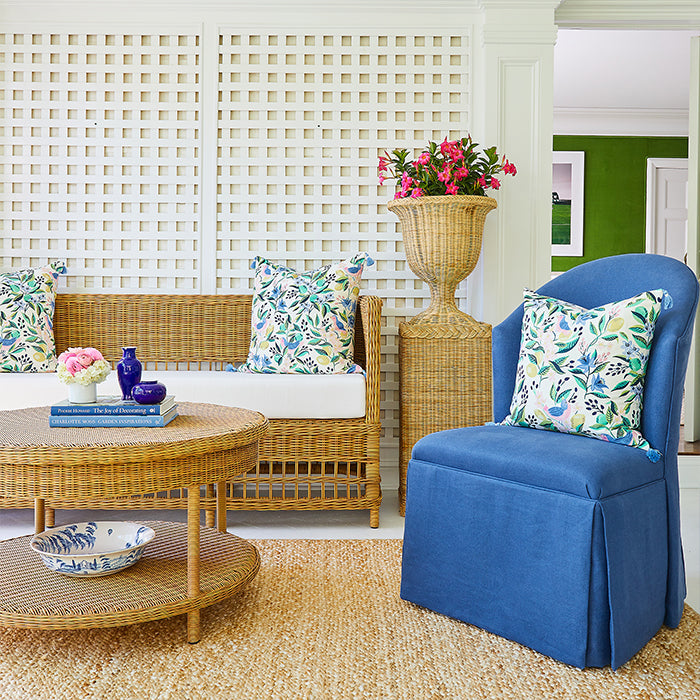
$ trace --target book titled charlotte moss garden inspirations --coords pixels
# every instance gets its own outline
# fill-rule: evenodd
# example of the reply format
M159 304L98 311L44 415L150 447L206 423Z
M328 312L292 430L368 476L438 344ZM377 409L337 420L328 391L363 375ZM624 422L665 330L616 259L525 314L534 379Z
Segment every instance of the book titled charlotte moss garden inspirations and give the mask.
M108 415L145 415L163 415L175 406L175 396L167 396L159 404L139 404L134 401L125 401L117 396L97 396L97 402L85 404L72 403L67 399L52 405L50 412L52 416Z
M161 415L98 414L86 415L49 415L49 427L164 427L180 414L174 405L170 410Z

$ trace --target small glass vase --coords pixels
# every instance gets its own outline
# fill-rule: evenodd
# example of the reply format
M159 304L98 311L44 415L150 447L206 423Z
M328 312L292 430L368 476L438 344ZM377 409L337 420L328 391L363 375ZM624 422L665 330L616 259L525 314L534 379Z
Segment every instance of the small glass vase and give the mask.
M97 394L96 390L97 384L94 382L86 385L75 383L68 384L68 399L70 403L82 404L95 403L97 400Z
M122 394L122 400L132 400L132 388L141 381L142 365L135 355L136 347L123 347L123 357L117 364L117 373L118 381Z

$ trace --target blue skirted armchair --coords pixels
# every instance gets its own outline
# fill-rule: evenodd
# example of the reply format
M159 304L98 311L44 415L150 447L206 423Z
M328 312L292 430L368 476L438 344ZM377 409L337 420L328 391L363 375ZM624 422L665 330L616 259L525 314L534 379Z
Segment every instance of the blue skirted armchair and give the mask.
M656 321L643 384L639 440L630 440L626 432L600 439L575 432L558 432L550 415L539 427L523 427L522 413L514 410L513 393L526 377L520 361L524 306L520 307L493 330L493 399L495 424L444 431L426 436L415 445L408 468L401 594L403 599L488 630L573 666L622 666L664 625L675 627L680 623L686 590L680 528L677 456L684 380L698 298L698 281L688 266L668 257L634 253L584 263L547 283L534 294L592 310L654 289L666 292ZM606 383L594 388L601 397ZM565 362L554 369L566 372Z

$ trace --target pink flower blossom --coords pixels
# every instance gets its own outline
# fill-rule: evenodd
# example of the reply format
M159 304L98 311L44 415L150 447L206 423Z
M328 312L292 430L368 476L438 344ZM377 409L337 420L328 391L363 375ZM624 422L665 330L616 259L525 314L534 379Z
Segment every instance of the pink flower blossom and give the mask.
M58 361L63 364L68 372L73 376L77 373L90 366L95 362L99 360L104 360L103 354L91 346L87 348L69 348L58 356Z
M73 376L84 369L83 365L74 357L68 357L64 363L69 373Z
M445 140L441 143L440 148L441 154L446 158L454 162L462 157L462 152L461 145L459 141L448 142L446 137Z
M89 367L94 361L90 354L84 351L77 354L75 358L82 367Z
M516 168L505 156L499 157L495 146L485 149L480 157L476 143L468 136L451 142L446 136L442 142L428 142L428 146L411 160L411 152L404 148L396 148L390 153L385 150L379 160L378 184L383 185L388 180L396 180L396 198L438 196L445 193L483 195L488 188L500 189L504 178L500 174L513 175L517 172Z
M401 178L401 186L402 184L401 192L401 196L403 197L407 196L411 188L416 184L414 180L404 171Z
M442 171L438 174L438 179L440 182L447 183L449 180L451 176L450 168L447 166L445 166Z

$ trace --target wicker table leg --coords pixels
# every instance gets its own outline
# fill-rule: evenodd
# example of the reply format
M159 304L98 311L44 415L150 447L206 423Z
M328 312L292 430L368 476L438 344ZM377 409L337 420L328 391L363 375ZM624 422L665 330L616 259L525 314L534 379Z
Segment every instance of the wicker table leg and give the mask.
M226 498L226 482L218 482L216 488L216 522L219 532L227 532L227 521Z
M208 527L214 527L215 523L215 517L216 511L207 507L205 510L205 525ZM213 484L206 484L206 496L208 500L214 497L214 488Z
M197 597L200 593L200 497L199 486L188 487L187 548L187 589L189 597ZM197 643L200 639L200 610L196 609L187 613L187 637L189 643Z
M36 498L34 504L34 514L35 534L39 534L45 530L45 503L44 499Z

